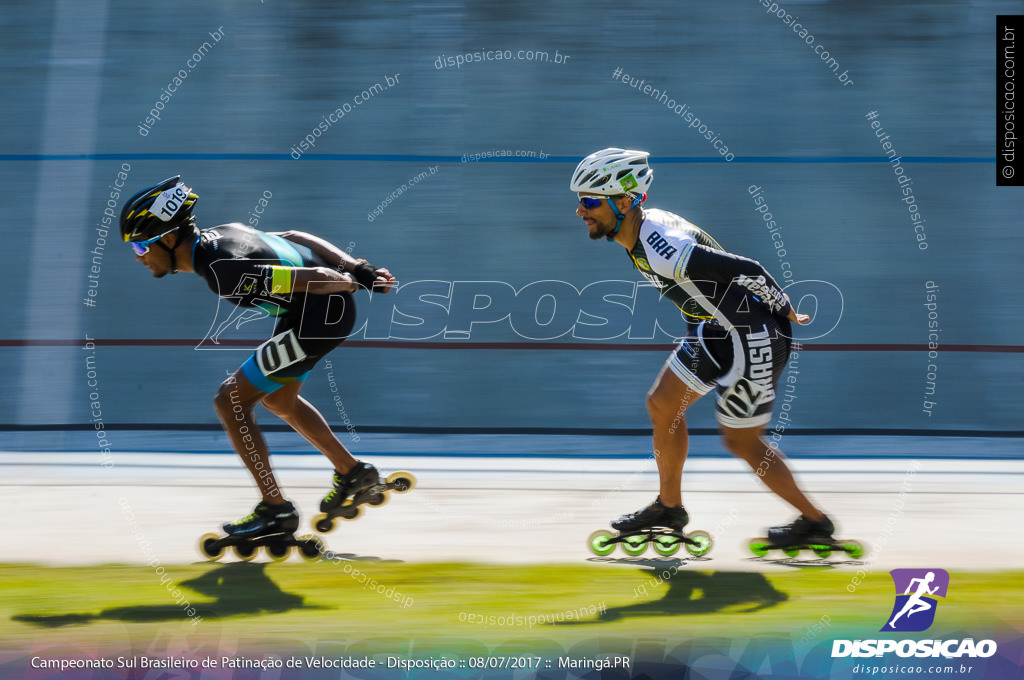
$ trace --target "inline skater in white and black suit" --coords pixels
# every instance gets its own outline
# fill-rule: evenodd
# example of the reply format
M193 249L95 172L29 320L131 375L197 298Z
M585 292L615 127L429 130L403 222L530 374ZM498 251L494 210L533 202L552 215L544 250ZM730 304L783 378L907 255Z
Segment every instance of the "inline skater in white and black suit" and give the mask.
M299 512L282 496L271 467L268 449L252 411L260 402L328 457L335 468L333 487L321 504L322 511L341 505L349 497L380 482L374 466L356 460L340 442L318 410L298 394L313 366L347 337L354 325L355 308L350 294L362 287L386 293L396 281L389 271L353 257L327 241L300 231L266 233L237 222L199 230L192 211L199 196L175 176L135 194L124 206L120 218L121 237L132 246L137 259L158 278L178 272L193 272L202 278L213 292L241 308L260 308L277 319L273 337L263 344L219 387L213 406L234 448L257 483L262 499L251 514L223 526L228 535L251 538L296 530Z
M682 503L681 477L689 446L684 412L709 391L718 389L716 415L725 448L751 466L770 489L802 514L791 524L770 529L768 539L780 545L831 541L834 528L829 518L807 498L795 481L780 452L771 449L763 436L771 418L776 386L790 354L791 322L808 323L809 316L797 313L777 283L758 262L726 252L705 232L674 213L642 207L653 177L646 152L609 147L584 158L573 173L570 189L580 197L576 214L585 221L591 240L606 239L625 247L635 267L664 295L692 317L702 319L669 357L647 396L647 407L653 426L653 444L660 477L660 494L648 507L615 520L611 527L621 532L663 528L681 531L689 520Z

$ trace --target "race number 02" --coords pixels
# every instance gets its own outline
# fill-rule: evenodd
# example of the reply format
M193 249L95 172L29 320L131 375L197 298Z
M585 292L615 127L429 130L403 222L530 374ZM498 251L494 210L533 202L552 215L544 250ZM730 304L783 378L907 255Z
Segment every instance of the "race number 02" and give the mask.
M752 417L763 398L767 390L745 377L741 377L722 393L720 403L726 412L736 418L748 418Z
M274 372L292 365L306 359L306 355L303 351L298 342L293 329L290 329L269 339L256 350L256 359L258 367L264 375L269 375Z

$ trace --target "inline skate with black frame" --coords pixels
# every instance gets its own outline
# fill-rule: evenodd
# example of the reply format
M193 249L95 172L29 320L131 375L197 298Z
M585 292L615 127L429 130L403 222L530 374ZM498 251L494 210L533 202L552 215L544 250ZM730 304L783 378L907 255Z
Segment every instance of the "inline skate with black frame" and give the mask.
M671 508L661 503L657 498L653 503L639 511L625 515L612 522L612 526L618 533L602 530L595 531L588 539L588 546L595 555L603 557L614 551L616 544L621 544L623 552L631 556L638 556L645 552L649 543L653 545L655 552L664 557L669 557L677 553L683 545L693 557L701 557L708 553L713 545L709 533L700 530L684 533L684 529L689 520L684 508Z
M255 558L259 548L263 548L269 558L274 561L286 560L294 547L303 558L310 561L319 559L324 549L322 541L313 535L295 537L299 524L299 515L292 503L286 502L274 506L261 501L251 514L234 521L223 524L223 528L227 535L223 536L213 533L204 534L199 541L199 549L203 556L212 561L220 560L228 547L232 548L239 559L248 562Z
M372 465L359 461L354 468L344 475L335 472L332 489L321 502L321 512L313 520L313 526L317 532L326 533L333 530L336 517L347 521L357 519L362 513L362 505L367 504L374 507L382 506L388 502L390 492L403 494L414 488L417 480L411 473L403 471L392 473L382 482L376 468Z
M767 538L751 539L749 546L753 554L758 557L764 557L772 550L780 550L786 557L795 558L801 550L811 550L818 558L827 559L834 552L842 552L852 559L858 559L864 555L863 545L854 540L838 540L833 538L834 526L828 517L818 521L814 521L802 516L790 524L769 528Z

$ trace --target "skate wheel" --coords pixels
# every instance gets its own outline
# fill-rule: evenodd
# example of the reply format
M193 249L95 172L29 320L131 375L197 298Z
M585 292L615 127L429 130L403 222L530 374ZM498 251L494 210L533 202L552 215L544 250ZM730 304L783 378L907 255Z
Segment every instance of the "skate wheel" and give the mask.
M699 530L688 533L686 537L695 543L686 543L686 550L694 557L700 557L708 553L712 546L712 540L710 534L702 530Z
M333 530L334 526L334 521L325 513L321 513L313 518L313 528L320 533L327 533Z
M863 556L864 552L863 546L857 540L848 540L842 542L840 548L852 559L859 559Z
M271 543L264 546L264 549L271 560L275 562L281 562L287 560L291 551L291 546L284 543Z
M379 507L385 505L389 502L389 497L387 492L382 492L371 497L366 501L368 505L375 507Z
M401 471L393 473L386 478L386 483L393 485L393 490L397 493L405 493L416 487L416 478L410 472Z
M786 557L791 558L796 558L800 551L800 548L796 547L789 546L781 548L781 551Z
M297 538L297 545L299 553L304 560L309 561L315 561L321 558L324 551L324 545L319 537L308 535Z
M654 538L655 539L651 542L655 551L660 555L668 557L674 555L679 549L681 542L677 537L668 535L662 535Z
M623 552L631 556L638 556L644 553L647 548L647 541L645 535L636 535L626 538L621 544Z
M234 552L239 559L245 562L249 562L253 560L257 552L257 546L247 543L240 543L233 546Z
M811 547L812 552L818 557L822 559L826 559L830 557L832 552L832 547L828 545L815 545Z
M608 542L612 536L611 532L604 530L598 530L591 534L588 540L588 545L592 553L601 557L606 556L614 550L616 544Z
M749 547L752 553L757 557L761 558L766 557L771 546L767 539L761 538L757 539L752 539L749 544Z
M217 534L211 533L207 533L200 538L198 546L201 554L207 559L213 561L217 561L223 556L224 552L223 546L217 546L221 537Z
M352 505L342 506L342 512L337 516L346 521L352 521L362 516L363 510L361 506Z

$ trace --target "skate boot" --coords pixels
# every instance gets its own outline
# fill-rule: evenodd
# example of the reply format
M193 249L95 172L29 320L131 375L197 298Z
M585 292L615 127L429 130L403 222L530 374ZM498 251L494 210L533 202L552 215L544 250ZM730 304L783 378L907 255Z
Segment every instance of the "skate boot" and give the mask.
M373 465L360 461L347 473L343 475L335 471L333 478L333 487L322 500L320 506L321 512L327 513L345 504L346 501L360 493L379 485L380 481L379 473Z
M333 529L335 518L339 517L345 520L354 520L362 514L361 505L382 506L389 500L389 492L404 493L415 487L416 478L408 472L397 472L388 476L386 480L381 480L379 473L373 465L359 461L347 474L334 473L333 487L323 499L320 506L321 513L314 518L313 525L318 532L327 533Z
M843 552L853 559L857 559L863 555L863 547L857 541L847 540L838 541L833 537L834 525L828 517L816 521L800 516L790 524L768 528L767 538L753 539L750 544L751 551L758 557L765 557L770 550L780 549L786 557L795 558L800 550L806 549L823 559L828 558L833 551Z
M292 503L286 501L282 503L271 505L261 501L251 513L239 519L222 525L226 536L211 533L202 536L199 542L199 550L208 560L219 560L229 546L233 548L237 557L243 561L251 561L256 555L259 548L263 547L269 558L275 561L282 561L288 558L292 548L296 548L304 559L317 560L323 551L323 544L318 538L311 536L295 537L294 533L299 525L299 514Z
M645 529L664 528L681 532L689 520L688 515L683 507L671 508L662 504L659 498L646 507L636 512L626 514L613 521L611 525L613 529L622 532L634 532Z
M833 542L834 525L827 516L817 522L801 516L789 524L775 527L768 528L768 540L774 544L782 546L818 542Z
M675 554L684 544L689 553L696 557L704 556L711 548L711 536L702 530L683 534L689 519L684 507L671 508L661 503L657 498L652 504L636 512L624 515L611 523L618 535L601 529L589 537L589 547L595 555L606 556L614 550L616 544L621 544L623 551L630 556L638 556L646 550L648 543L652 544L658 554L668 557Z
M293 533L299 526L299 515L293 504L287 500L280 504L270 505L265 502L260 502L250 514L234 521L225 523L222 529L229 535L249 538L278 533Z

